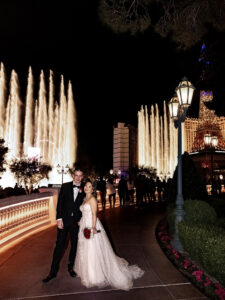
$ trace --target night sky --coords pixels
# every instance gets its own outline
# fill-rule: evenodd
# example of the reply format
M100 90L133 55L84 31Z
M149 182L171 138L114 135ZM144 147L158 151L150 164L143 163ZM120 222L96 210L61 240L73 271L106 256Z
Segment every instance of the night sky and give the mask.
M33 70L36 84L38 86L40 70L43 69L47 78L50 68L54 73L56 81L60 79L60 74L64 75L65 83L72 82L78 120L78 159L82 161L86 160L89 167L93 167L100 171L107 171L112 168L112 145L113 127L118 121L137 125L137 112L142 104L150 105L156 102L161 105L163 100L169 101L174 94L174 90L183 76L187 76L197 88L191 111L194 116L197 112L199 89L203 86L199 79L201 70L198 61L202 42L184 52L178 51L175 45L168 39L162 39L150 29L143 34L133 37L127 34L117 35L112 32L99 21L97 11L97 1L75 0L71 1L65 0L58 4L54 1L23 0L19 1L1 0L0 5L0 59L4 64L9 76L12 69L15 69L19 77L22 95L25 94L28 67L31 66ZM215 33L210 31L204 40L210 53L213 69L210 83L215 95L214 106L218 113L224 113L225 79L224 72L225 68L225 33Z

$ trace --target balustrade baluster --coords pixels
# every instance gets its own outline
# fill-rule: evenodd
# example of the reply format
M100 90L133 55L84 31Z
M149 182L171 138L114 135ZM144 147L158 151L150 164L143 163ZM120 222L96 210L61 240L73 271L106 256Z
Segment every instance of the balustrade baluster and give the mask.
M12 210L13 209L9 208L9 216L8 225L9 231L11 229L12 221Z
M9 228L9 208L7 209L6 218L6 229L8 232Z
M12 209L12 227L14 228L16 225L16 210L14 206Z
M22 206L23 207L21 204L18 208L18 223L19 225L23 223Z
M38 217L41 218L41 201L38 201Z
M39 216L41 219L42 215L42 208L43 200L39 202Z
M30 203L28 204L29 210L29 216L28 221L30 224L32 217L32 204Z
M8 235L10 240L11 234L15 234L17 231L20 232L24 230L25 233L27 228L30 224L35 225L48 219L49 215L49 197L44 199L38 199L34 201L32 200L21 203L14 204L11 206L4 207L0 209L0 248L1 246L1 238L4 237L4 240Z
M0 210L0 234L3 230L3 210Z

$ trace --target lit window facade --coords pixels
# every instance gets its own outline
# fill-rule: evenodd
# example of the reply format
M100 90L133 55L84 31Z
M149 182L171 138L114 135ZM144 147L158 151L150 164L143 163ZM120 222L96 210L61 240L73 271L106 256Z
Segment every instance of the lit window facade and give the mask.
M125 123L118 122L117 127L114 127L113 134L113 168L114 172L118 172L119 170L123 172L126 172L131 168L137 165L136 156L137 141L136 138L136 128L130 125L126 125Z

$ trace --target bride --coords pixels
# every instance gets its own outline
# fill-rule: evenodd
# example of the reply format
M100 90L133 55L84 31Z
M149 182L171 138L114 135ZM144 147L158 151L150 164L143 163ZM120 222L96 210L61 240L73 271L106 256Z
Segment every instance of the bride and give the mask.
M87 182L84 187L84 191L86 195L80 209L82 212L82 217L80 221L80 226L78 238L78 245L75 263L75 271L80 278L83 285L89 288L95 286L102 287L107 286L111 286L118 289L127 290L131 289L133 285L133 280L140 277L145 273L136 265L129 266L126 260L117 256L114 252L104 229L100 221L97 217L97 201L93 194L93 186L91 182ZM92 228L93 237L87 239L84 235L84 228Z

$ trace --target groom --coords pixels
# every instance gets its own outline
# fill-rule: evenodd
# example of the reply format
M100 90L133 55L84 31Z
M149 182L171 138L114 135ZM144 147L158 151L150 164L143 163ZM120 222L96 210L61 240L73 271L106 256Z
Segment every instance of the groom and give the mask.
M59 265L63 252L66 242L68 234L70 235L70 239L71 247L69 255L68 271L71 277L76 277L76 274L73 269L76 253L79 227L78 224L81 218L81 212L79 208L83 201L85 194L82 188L81 184L83 177L83 172L77 167L72 174L73 181L62 184L59 194L58 198L57 209L57 216L56 214L57 222L57 238L55 247L50 271L46 278L42 280L45 284L57 276L57 273L59 269Z

